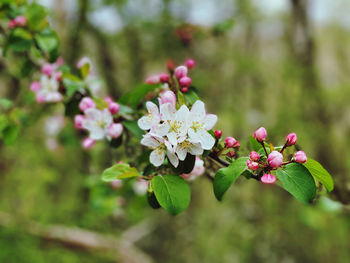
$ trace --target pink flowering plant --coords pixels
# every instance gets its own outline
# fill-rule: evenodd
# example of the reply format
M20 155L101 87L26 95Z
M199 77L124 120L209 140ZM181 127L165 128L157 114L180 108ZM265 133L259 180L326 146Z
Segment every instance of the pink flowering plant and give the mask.
M189 59L177 66L170 60L167 64L167 72L150 76L144 83L117 99L101 94L102 85L90 59L85 57L78 61L75 68L65 65L59 55L59 41L57 35L50 27L46 17L46 10L38 4L28 4L18 5L6 0L0 7L6 15L0 18L8 24L4 34L5 40L3 51L5 57L10 53L25 65L21 77L31 77L32 81L25 89L34 96L34 101L44 107L58 104L65 107L65 114L74 123L77 133L82 139L82 147L86 150L93 148L97 141L106 141L110 147L121 147L125 151L126 159L106 169L102 174L102 180L115 190L122 189L130 180L137 195L146 195L150 206L154 208L163 208L173 215L179 214L189 205L191 197L190 182L201 176L212 180L214 195L219 201L235 181L240 177L257 180L262 185L279 185L297 199L305 203L311 203L317 196L317 185L322 184L327 191L333 191L333 178L318 162L307 157L297 144L297 134L289 133L281 146L275 146L267 140L267 130L263 127L256 130L250 140L250 149L242 149L239 141L231 136L223 137L223 131L213 129L220 120L216 115L211 113L203 100L198 96L197 91L192 84L190 73L196 65L195 60ZM18 136L21 118L13 118L16 105L11 100L0 100L6 109L5 113L0 115L1 139L9 145ZM38 13L45 15L37 17ZM37 55L34 59L32 53Z

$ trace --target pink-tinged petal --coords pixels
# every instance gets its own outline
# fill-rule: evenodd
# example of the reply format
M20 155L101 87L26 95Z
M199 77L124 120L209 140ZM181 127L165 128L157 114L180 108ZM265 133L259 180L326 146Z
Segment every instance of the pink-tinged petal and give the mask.
M141 144L148 147L153 148L153 149L158 147L160 144L158 140L157 140L153 137L148 134L146 136L145 134L141 141Z
M118 123L114 123L112 124L111 124L108 130L108 135L112 138L119 138L121 135L123 131L123 127L122 124Z
M167 156L170 162L175 168L177 167L179 163L179 159L178 158L173 152L167 151Z
M212 114L207 114L205 118L205 124L204 128L207 130L211 130L215 125L217 121L217 119L218 119L216 115Z
M40 90L40 83L37 81L35 81L31 83L30 88L31 91L36 92Z
M261 182L265 184L274 184L276 181L276 177L274 175L270 174L264 174L261 178Z
M197 133L199 133L199 137L200 143L203 149L206 150L211 150L215 143L215 139L207 132L203 130L201 130Z
M151 101L147 101L149 102L146 102L146 107L148 111L151 115L155 115L159 114L158 106L152 102Z
M165 151L158 148L154 150L153 150L150 155L150 161L154 166L158 167L162 165L164 161L165 155Z
M175 118L176 110L176 108L172 105L169 103L165 103L167 104L163 104L160 106L160 110L161 118L163 121L172 120Z
M36 98L36 102L39 103L44 103L46 100L46 98L44 94L37 93Z
M93 99L89 97L85 97L80 101L79 106L80 110L84 112L89 109L91 108L95 108L96 106L96 105Z
M159 84L160 82L160 75L155 75L151 76L146 79L146 83L149 84Z
M90 149L95 143L95 141L93 139L89 138L85 138L82 143L82 147L85 149Z
M203 102L199 100L197 100L193 105L191 109L191 113L192 117L191 119L197 121L202 121L205 117L206 113L205 108L205 106Z
M46 75L49 76L51 76L53 73L55 69L55 66L53 64L47 63L43 65L41 69L41 72Z

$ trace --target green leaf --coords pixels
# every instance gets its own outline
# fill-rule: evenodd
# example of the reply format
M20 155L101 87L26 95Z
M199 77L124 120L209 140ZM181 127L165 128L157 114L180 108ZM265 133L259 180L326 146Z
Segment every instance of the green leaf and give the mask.
M7 44L9 47L10 48L16 52L21 52L29 50L33 42L32 39L32 35L26 29L22 28L15 28L10 34L8 40L8 44Z
M129 105L134 108L136 108L142 99L150 92L160 87L160 85L143 84L143 85L138 86L137 88L130 92L124 95L120 98L119 102L123 104Z
M89 63L85 63L81 68L80 71L82 78L85 79L88 75L90 71L90 65Z
M196 92L192 89L191 89L186 93L184 94L185 100L188 104L193 105L198 99L199 101L199 98Z
M257 152L261 149L263 149L262 145L252 136L250 136L249 139L250 145L252 149L252 150Z
M12 107L13 103L10 99L4 98L0 98L0 109L7 110L8 110Z
M321 164L316 161L312 159L308 158L307 162L304 165L309 171L313 177L317 179L319 181L324 185L328 192L330 192L334 189L334 185L333 180L330 174L325 170Z
M46 9L42 6L38 4L32 4L28 6L27 11L25 16L26 16L28 22L28 26L31 30L35 31L39 31L43 29L47 24L47 22L46 18L47 14Z
M130 131L134 136L140 140L143 138L144 132L144 131L140 129L137 123L137 121L126 120L122 122L122 123L126 129Z
M214 192L215 195L218 200L221 201L223 196L225 193L229 188L245 170L247 167L247 163L248 157L241 157L232 162L228 167L219 169L214 178L213 186Z
M287 165L283 169L278 169L276 174L278 178L281 182L284 189L294 196L298 200L305 203L309 203L315 198L316 194L316 188L314 180L312 176L308 170L302 164L296 163L292 163Z
M105 110L103 109L108 108L108 103L102 98L98 98L97 97L93 98L93 99L96 105L96 109L97 108L101 110Z
M3 140L5 144L9 145L13 144L16 140L18 136L20 129L18 126L14 125L8 125L3 131Z
M153 177L151 184L154 191L156 198L160 205L172 215L176 215L186 209L190 202L190 189L188 185L182 177L173 175L161 175Z
M123 116L128 115L133 113L133 109L132 109L129 107L119 103L118 101L118 103L120 107L119 112L118 114Z
M78 91L82 88L83 88L84 84L78 77L69 73L64 73L63 76L63 83L66 88L66 91L67 97L71 97L74 93Z
M0 117L0 133L8 126L9 122L7 116L3 114L1 114Z
M59 47L59 40L57 34L52 30L48 28L47 28L40 33L41 34L36 34L35 37L36 42L37 40L38 45L45 53L49 53L53 51Z
M109 168L105 169L102 175L102 180L106 182L110 182L116 179L122 179L136 177L139 175L137 169L133 167L130 167L130 165L125 163L120 163L122 164L116 164Z

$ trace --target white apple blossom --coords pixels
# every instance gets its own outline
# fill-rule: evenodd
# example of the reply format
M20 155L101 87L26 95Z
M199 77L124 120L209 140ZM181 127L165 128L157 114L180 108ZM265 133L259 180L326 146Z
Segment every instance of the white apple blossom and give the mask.
M157 105L152 102L148 101L146 104L146 107L148 111L148 115L147 115L143 117L138 120L138 126L143 130L149 130L153 128L154 126L159 124L160 120L160 116L159 111Z
M189 110L186 105L182 105L177 112L173 104L166 103L161 105L160 110L162 123L154 130L156 134L162 136L167 136L168 140L173 146L177 146L178 140L183 137L187 135L188 125L189 114Z
M54 76L50 77L47 77L49 76L42 74L40 80L40 88L36 93L37 98L41 98L39 100L42 102L58 102L62 100L62 95L59 91L59 83Z
M177 167L179 163L178 157L175 155L174 150L172 146L168 141L163 138L153 134L149 133L145 135L141 141L141 144L150 148L154 150L150 153L150 161L154 166L158 167L162 165L166 155L174 167Z
M113 119L112 115L108 110L108 109L101 110L94 108L90 108L85 111L85 118L82 122L82 127L87 130L89 131L89 137L94 140L100 140L104 138L110 139L110 136L108 134L108 130L112 123L113 123Z
M188 152L193 155L199 155L203 154L203 150L204 151L200 144L201 143L194 143L190 141L192 140L181 138L175 149L175 151L178 157L181 161L185 160L187 153Z
M217 121L217 116L213 114L206 114L204 102L197 100L193 105L190 112L189 123L188 135L192 142L199 142L204 150L210 150L214 146L215 140L212 135L210 135L207 131L213 128Z

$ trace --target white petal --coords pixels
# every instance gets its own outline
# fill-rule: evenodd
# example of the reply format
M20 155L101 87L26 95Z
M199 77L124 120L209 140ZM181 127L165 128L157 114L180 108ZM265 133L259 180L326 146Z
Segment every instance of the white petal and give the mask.
M206 112L205 110L205 106L203 102L199 100L197 100L193 105L191 109L191 120L193 120L202 121L205 117Z
M209 150L214 146L215 142L215 140L212 135L210 135L207 131L203 130L199 130L198 132L200 143L203 149L205 150Z
M179 160L176 155L172 152L168 151L167 154L167 156L171 164L176 168L178 166L179 162Z
M176 134L175 132L171 132L167 134L168 141L173 145L176 146L177 144L177 139Z
M165 154L164 150L158 148L154 150L153 150L150 155L150 161L154 166L158 167L162 165L164 161Z
M169 120L173 120L175 117L176 110L174 106L173 105L169 103L165 103L160 106L161 119L165 121Z
M200 143L195 143L190 147L188 148L190 149L188 149L191 154L194 155L202 155L204 150L202 149L204 148L202 148Z
M217 116L213 114L209 114L207 115L206 115L205 119L204 123L205 121L205 127L204 125L205 130L210 130L214 127L216 123L218 118L217 117Z
M146 107L148 111L151 115L159 115L159 111L157 105L150 101L149 101L147 102L146 103Z
M178 157L181 161L185 160L185 159L187 155L187 149L179 145L176 148L176 153Z
M101 120L102 118L102 113L101 111L94 108L90 108L85 111L85 117L90 120Z
M148 134L146 136L145 134L141 141L141 144L148 147L155 148L159 146L160 144L158 140L157 140L153 137Z
M153 133L159 136L165 136L169 131L170 127L168 123L166 122L163 123L159 125L154 125L152 128L152 133Z
M102 116L104 121L105 121L107 127L111 126L109 125L112 124L113 120L113 116L112 115L108 109L104 109Z
M193 143L197 142L196 143L200 142L199 136L198 132L195 132L194 129L190 128L189 130L188 128L188 134L191 142Z
M150 130L152 126L152 119L147 116L143 116L145 117L141 117L138 121L138 126L143 130Z
M105 134L105 130L103 128L96 126L95 126L91 129L89 129L89 137L94 140L100 140L104 138Z

